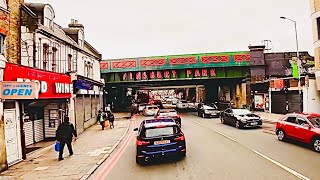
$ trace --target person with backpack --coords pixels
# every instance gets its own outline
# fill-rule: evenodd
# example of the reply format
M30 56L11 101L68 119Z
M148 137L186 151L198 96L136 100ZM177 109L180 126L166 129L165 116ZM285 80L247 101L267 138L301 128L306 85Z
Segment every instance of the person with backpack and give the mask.
M63 160L63 154L64 146L67 145L69 151L69 155L72 156L73 154L72 143L71 145L73 136L76 138L77 138L77 134L73 124L69 122L69 117L65 117L63 123L61 123L56 131L56 140L60 142L59 153L59 161Z
M104 130L106 118L106 114L104 113L100 110L98 111L97 120L100 124L102 128L102 130Z

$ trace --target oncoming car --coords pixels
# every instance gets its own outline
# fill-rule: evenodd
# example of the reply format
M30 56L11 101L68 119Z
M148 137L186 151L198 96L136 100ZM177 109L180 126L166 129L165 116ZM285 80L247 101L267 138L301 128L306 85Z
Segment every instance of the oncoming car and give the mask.
M183 158L186 154L186 143L184 134L181 130L179 126L171 119L154 119L152 120L146 120L141 122L139 129L135 127L134 131L138 131L136 142L136 148L137 152L136 157L136 163L139 164L144 164L144 163L152 160L156 160L160 158Z
M157 113L159 109L158 106L154 105L150 105L146 106L146 107L143 111L143 115L146 116L153 116L157 114L155 113Z
M262 118L257 115L256 115L247 109L243 109L229 108L230 109L226 109L221 115L221 123L224 124L229 124L234 126L239 129L246 127L261 127L262 125Z
M162 118L166 119L170 118L174 120L175 120L176 123L181 126L182 125L181 118L178 114L176 110L172 109L160 109L155 116L155 118L160 119L164 119Z

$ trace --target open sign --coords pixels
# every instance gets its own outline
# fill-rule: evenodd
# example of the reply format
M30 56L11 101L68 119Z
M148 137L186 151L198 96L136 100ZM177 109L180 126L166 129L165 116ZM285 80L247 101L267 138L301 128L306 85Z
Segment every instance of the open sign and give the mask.
M34 99L38 98L38 93L37 84L34 82L1 82L0 89L1 94L1 99Z

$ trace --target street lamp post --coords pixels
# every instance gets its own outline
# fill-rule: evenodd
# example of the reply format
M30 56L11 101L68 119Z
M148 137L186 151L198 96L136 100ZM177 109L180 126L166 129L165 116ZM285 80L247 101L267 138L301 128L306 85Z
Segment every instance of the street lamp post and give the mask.
M296 21L293 20L289 18L283 17L279 17L282 19L288 20L294 23L295 32L296 46L297 56L298 72L298 89L300 97L300 110L302 110L302 106L301 87L300 72L300 67L301 63L299 53L298 38L297 32L297 28Z
M293 20L285 17L279 17L282 19L288 20L294 23L295 31L296 46L297 56L298 72L298 88L300 96L301 94L301 89L300 74L300 64L301 66L299 55L299 50L298 41L297 28L296 21Z

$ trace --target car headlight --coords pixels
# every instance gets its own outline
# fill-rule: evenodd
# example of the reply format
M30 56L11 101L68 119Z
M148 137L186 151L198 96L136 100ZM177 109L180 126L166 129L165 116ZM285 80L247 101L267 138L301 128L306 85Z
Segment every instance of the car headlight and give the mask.
M207 110L204 111L206 114L210 112Z
M243 118L239 118L240 121L244 123L247 122L247 119Z

